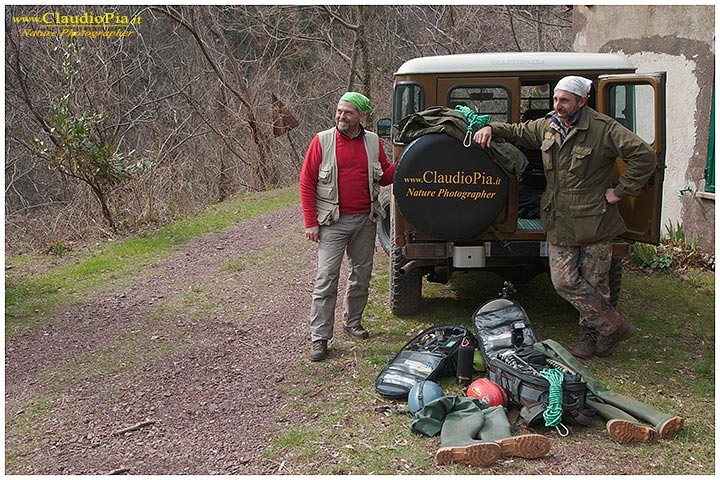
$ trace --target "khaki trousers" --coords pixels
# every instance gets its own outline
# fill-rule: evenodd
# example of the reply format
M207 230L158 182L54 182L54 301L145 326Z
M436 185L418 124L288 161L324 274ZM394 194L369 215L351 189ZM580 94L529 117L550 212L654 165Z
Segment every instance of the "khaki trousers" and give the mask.
M318 250L317 271L310 312L311 341L332 339L333 335L334 315L337 298L338 283L342 261L345 254L347 255L348 279L344 303L344 325L349 326L357 326L361 324L361 318L368 299L368 291L372 270L377 224L369 219L368 214L341 214L337 223L327 226L321 226Z

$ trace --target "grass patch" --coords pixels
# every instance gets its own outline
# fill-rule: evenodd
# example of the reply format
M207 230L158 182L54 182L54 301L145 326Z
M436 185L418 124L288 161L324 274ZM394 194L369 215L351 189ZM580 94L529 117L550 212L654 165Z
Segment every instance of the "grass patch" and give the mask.
M22 458L30 452L41 446L46 434L47 420L51 418L53 408L60 400L49 395L36 395L29 399L18 403L6 404L5 423L6 436L5 441L5 456L6 472L15 470L15 465L20 466Z
M244 195L218 205L211 206L201 215L175 223L139 237L107 242L95 251L87 251L84 258L75 251L69 260L52 265L40 260L47 267L44 271L30 275L22 270L33 262L27 255L6 257L6 264L14 266L6 276L5 295L5 333L10 336L18 331L36 326L38 316L50 314L61 307L80 300L91 293L110 289L109 283L115 280L135 276L142 266L166 256L180 245L203 234L220 231L241 221L298 203L298 195L296 187L282 189Z
M246 267L241 263L235 262L228 262L222 267L225 271L238 274L243 272L244 271Z

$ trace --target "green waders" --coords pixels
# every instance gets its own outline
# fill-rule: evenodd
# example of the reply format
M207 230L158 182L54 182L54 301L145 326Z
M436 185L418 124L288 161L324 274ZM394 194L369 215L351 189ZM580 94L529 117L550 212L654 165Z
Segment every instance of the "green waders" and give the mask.
M436 455L437 464L445 464L453 462L482 466L489 464L504 456L519 456L525 458L536 458L544 455L550 450L550 442L545 436L534 434L512 437L508 420L503 406L489 407L478 399L470 397L444 396L429 403L416 413L410 429L428 436L434 436L440 433L441 446Z
M598 411L601 417L608 421L606 427L610 435L619 442L627 442L636 441L651 442L656 440L658 435L663 438L671 437L682 428L683 418L664 413L651 406L629 397L612 391L594 377L588 369L560 344L552 340L545 340L534 345L535 349L541 351L549 358L561 361L583 377L587 384L588 390L586 405ZM646 427L643 423L650 424L653 428Z

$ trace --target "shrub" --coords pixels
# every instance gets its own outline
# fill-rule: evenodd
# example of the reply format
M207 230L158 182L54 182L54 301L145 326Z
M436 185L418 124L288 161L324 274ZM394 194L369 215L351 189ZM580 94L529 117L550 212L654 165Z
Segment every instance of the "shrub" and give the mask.
M714 271L715 267L715 256L702 251L697 245L697 235L693 234L688 242L683 226L679 222L674 225L671 219L666 228L667 235L661 239L660 244L656 246L642 243L635 244L631 259L632 263L652 271L658 271L681 272L688 269L695 268Z

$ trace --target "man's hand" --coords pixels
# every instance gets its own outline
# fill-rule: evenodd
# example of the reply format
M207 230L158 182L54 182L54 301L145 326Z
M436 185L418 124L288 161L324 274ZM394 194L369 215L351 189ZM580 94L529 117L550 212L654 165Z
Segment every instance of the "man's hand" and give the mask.
M492 135L492 130L490 126L486 125L476 132L473 136L473 141L478 144L482 148L489 148L491 143Z
M605 197L608 203L611 204L615 204L618 203L622 199L615 194L615 189L613 188L608 188L605 193Z
M313 227L309 227L305 229L305 234L307 238L311 241L315 242L319 242L319 234L320 230L318 225Z

